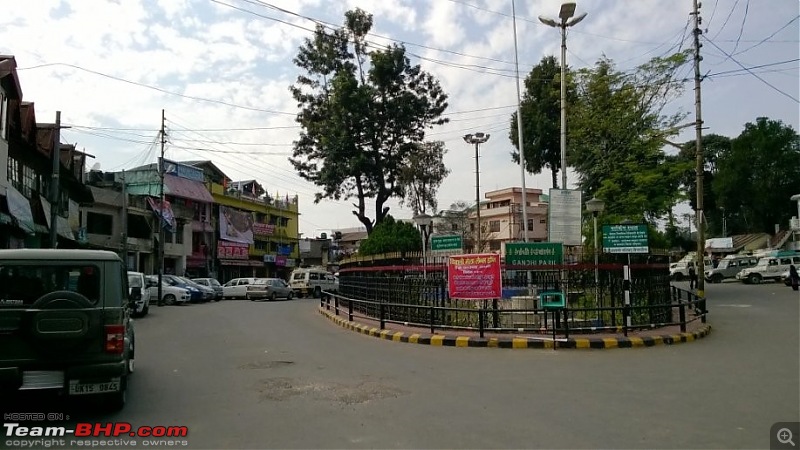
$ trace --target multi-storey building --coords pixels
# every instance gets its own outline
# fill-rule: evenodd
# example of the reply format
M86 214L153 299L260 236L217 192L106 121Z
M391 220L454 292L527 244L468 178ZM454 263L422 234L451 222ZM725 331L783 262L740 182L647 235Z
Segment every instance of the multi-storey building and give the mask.
M160 206L161 182L158 163L135 168L124 173L126 189L133 198L130 203L139 208L147 208L159 214L160 225L164 227L164 273L193 276L208 276L213 270L212 250L214 230L212 219L212 204L214 200L206 188L204 174L202 170L189 165L164 160L163 186L165 199L164 208ZM161 245L158 241L159 229L155 226L153 230L156 245ZM121 182L123 173L115 173L115 181ZM160 261L153 261L153 269L158 269ZM158 258L157 247L152 253L154 259Z
M50 226L56 230L56 245L60 247L77 247L76 235L79 225L78 205L93 202L91 193L82 182L86 154L78 151L73 146L61 144L56 124L37 123L34 104L23 100L14 56L0 56L0 247L6 248L37 247L50 247ZM54 159L59 169L58 196L54 201L52 187ZM51 204L55 211L56 222L51 225Z
M476 233L476 226L480 226L481 234L481 248L472 248L477 252L502 252L504 248L503 242L523 241L523 207L527 215L527 237L529 242L547 241L547 217L548 207L547 198L540 189L526 188L526 205L522 205L522 188L512 187L484 193L486 201L480 203L480 223L476 224L477 216L474 210L469 212L471 233Z

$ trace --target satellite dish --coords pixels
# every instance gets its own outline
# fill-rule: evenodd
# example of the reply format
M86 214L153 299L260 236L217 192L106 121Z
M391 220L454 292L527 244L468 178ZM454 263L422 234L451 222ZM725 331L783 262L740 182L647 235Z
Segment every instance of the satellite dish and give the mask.
M97 162L91 167L91 171L100 171L101 169L101 164L98 162Z

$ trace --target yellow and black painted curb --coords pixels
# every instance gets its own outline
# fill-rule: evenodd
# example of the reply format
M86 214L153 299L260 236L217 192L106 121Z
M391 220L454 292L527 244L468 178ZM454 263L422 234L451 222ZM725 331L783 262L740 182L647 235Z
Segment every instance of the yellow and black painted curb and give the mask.
M603 338L574 338L554 340L544 336L540 338L521 338L517 337L499 338L482 338L470 336L454 336L431 334L407 333L386 329L382 330L346 320L320 307L320 313L333 322L347 329L366 335L392 341L437 346L506 348L513 349L531 348L544 349L562 348L577 349L595 349L649 347L660 345L670 345L695 341L708 335L711 331L711 325L705 325L699 330L689 333L635 337Z

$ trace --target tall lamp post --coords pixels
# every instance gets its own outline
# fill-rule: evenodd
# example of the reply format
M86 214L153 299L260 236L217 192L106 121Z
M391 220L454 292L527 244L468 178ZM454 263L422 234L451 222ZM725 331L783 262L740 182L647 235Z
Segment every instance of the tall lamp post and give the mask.
M467 134L463 136L464 141L470 144L474 144L475 152L475 163L476 185L476 248L476 253L480 253L482 247L481 243L480 212L480 188L479 165L479 145L488 141L491 135L480 132L473 134Z
M413 217L414 222L420 229L422 237L422 248L423 270L423 278L426 279L427 278L427 274L426 265L427 267L426 254L427 238L428 234L432 228L433 222L433 217L427 214L423 213L422 214L418 214Z
M596 197L593 197L592 199L586 202L586 209L593 214L593 232L594 254L595 289L596 291L596 307L599 308L600 306L599 267L599 254L598 231L597 222L598 214L604 210L604 202Z
M566 64L566 29L577 24L586 17L586 12L570 20L574 15L576 7L576 3L562 3L559 15L560 22L543 16L539 16L539 20L544 24L553 27L561 29L561 108L560 145L561 153L562 189L567 189L567 173L566 150L566 78L565 74Z

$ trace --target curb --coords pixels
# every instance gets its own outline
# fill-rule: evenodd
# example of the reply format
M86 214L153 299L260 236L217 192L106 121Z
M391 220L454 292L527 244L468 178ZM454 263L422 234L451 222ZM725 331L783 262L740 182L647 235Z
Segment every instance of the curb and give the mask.
M436 335L415 333L409 334L388 329L382 330L346 320L320 307L319 312L329 320L344 328L369 336L391 341L436 346L490 348L525 349L529 348L542 349L597 349L651 347L658 345L672 345L690 342L709 336L712 326L706 325L694 332L640 337L599 338L572 338L553 341L552 338L482 338L470 336L442 335Z

